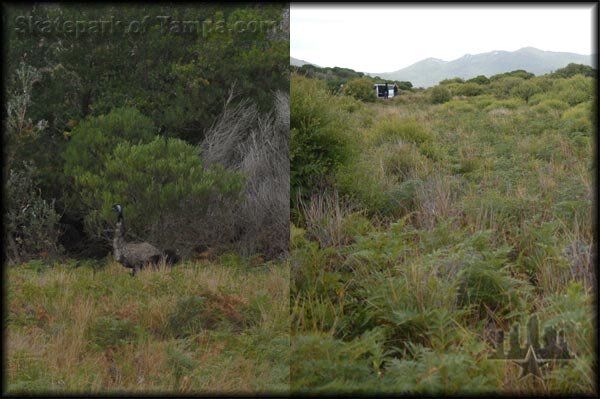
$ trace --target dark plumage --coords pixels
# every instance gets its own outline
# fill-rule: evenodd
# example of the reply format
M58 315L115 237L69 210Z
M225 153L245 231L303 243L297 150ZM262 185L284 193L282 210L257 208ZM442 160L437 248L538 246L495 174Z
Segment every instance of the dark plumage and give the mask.
M112 207L117 213L117 221L113 243L113 253L116 260L124 266L131 269L134 275L139 270L149 265L155 265L164 260L166 264L171 265L177 263L180 259L174 250L169 250L161 251L154 246L146 242L138 243L127 243L125 240L125 231L123 213L123 207L117 204Z

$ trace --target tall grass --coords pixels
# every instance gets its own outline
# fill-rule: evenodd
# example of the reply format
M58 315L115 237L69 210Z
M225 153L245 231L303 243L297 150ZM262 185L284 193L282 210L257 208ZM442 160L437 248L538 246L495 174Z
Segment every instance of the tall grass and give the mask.
M593 252L596 246L592 214L593 139L594 112L590 112L590 79L581 77L549 81L546 77L534 78L526 85L521 78L508 77L454 97L432 99L430 90L346 111L337 97L323 103L345 119L345 134L361 147L329 179L330 191L340 195L320 194L304 200L294 221L291 257L293 267L291 292L292 332L291 388L294 392L309 393L321 392L462 394L483 393L570 394L594 392L596 371L593 366L595 316L592 302L596 292ZM514 323L524 323L535 312L543 328L550 325L564 330L575 359L565 364L544 369L545 380L519 379L519 366L489 359L494 350L489 337L498 329L509 330ZM301 91L308 83L292 81L292 90ZM445 90L461 90L461 83L451 83ZM360 226L347 236L343 226Z
M288 246L290 187L289 160L289 134L290 126L288 93L279 92L274 94L273 112L265 115L260 113L256 105L243 100L236 103L233 88L221 115L208 131L201 145L202 153L206 163L210 165L219 164L230 170L241 171L245 178L242 202L239 207L231 205L232 214L227 218L235 229L234 239L237 243L236 247L242 254L249 255L260 252L268 258L282 257L287 254Z
M214 392L286 392L289 384L288 348L289 344L288 267L284 264L264 264L258 268L245 263L241 259L226 266L216 263L188 263L173 269L143 270L133 279L121 265L112 262L98 271L86 265L76 268L71 264L58 264L51 268L34 264L8 269L6 360L6 388L8 393L44 394L83 393L101 394L123 392L188 394Z

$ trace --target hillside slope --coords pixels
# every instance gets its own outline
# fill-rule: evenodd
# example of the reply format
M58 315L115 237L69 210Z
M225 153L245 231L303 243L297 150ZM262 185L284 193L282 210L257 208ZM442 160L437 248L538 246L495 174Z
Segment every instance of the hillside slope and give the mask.
M411 81L414 86L428 87L436 84L443 79L458 77L467 79L480 75L488 76L518 69L523 69L538 75L550 72L563 67L571 63L593 65L594 56L590 55L582 55L573 53L544 51L530 47L526 47L513 52L505 51L495 51L473 55L467 54L460 58L450 61L446 61L434 58L425 59L407 67L393 72L381 73L370 73L370 75L395 80Z

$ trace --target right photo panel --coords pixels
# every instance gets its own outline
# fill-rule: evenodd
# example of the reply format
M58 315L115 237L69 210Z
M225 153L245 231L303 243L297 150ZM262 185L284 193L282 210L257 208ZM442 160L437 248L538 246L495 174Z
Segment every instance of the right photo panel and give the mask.
M595 255L597 248L595 197L597 110L597 3L552 6L482 5L439 6L391 5L322 6L292 3L290 9L290 227L291 392L302 394L351 393L374 394L597 394L597 368Z

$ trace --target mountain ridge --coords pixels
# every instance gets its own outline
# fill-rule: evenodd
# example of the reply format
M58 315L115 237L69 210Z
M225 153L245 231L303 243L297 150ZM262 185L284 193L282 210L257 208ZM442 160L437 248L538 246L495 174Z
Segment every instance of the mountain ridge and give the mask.
M411 81L414 86L428 87L436 84L445 79L457 77L467 79L480 75L489 76L518 69L523 69L538 75L548 73L572 63L590 65L596 67L594 62L595 56L564 52L545 51L532 47L524 47L515 51L495 50L477 54L466 54L456 59L448 61L432 58L428 58L401 69L392 72L366 73L371 76L378 76L385 79ZM432 60L438 61L433 64Z
M447 61L433 57L426 58L408 66L395 71L375 73L360 71L370 76L399 81L410 81L414 87L429 87L437 84L442 80L457 77L467 79L480 75L490 76L519 69L523 69L536 75L548 73L572 63L590 65L597 68L595 64L596 54L584 55L575 53L547 51L528 46L514 51L494 50L488 52L475 54L466 54L453 60ZM290 57L290 64L297 66L308 64L318 66L310 62Z
M303 65L312 65L318 67L320 67L319 66L313 63L308 62L301 59L298 59L290 56L290 65L299 67Z

